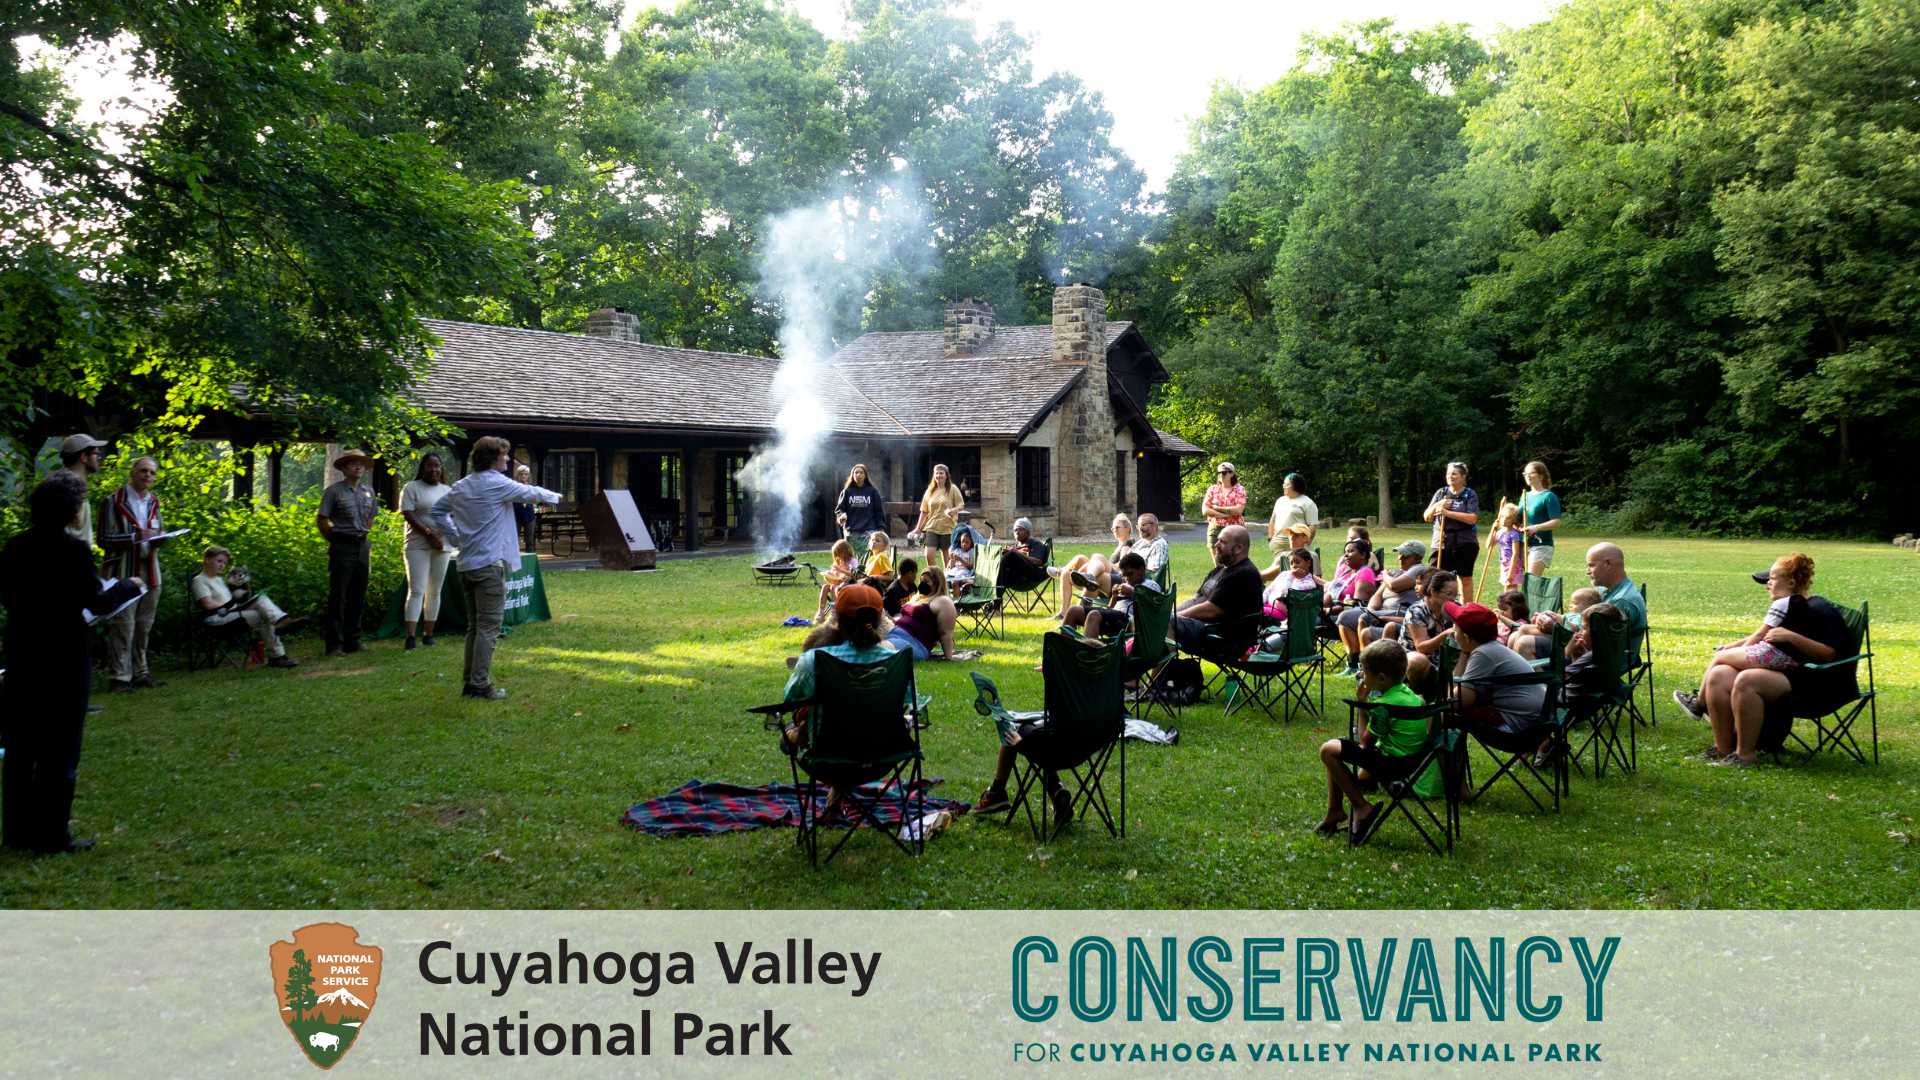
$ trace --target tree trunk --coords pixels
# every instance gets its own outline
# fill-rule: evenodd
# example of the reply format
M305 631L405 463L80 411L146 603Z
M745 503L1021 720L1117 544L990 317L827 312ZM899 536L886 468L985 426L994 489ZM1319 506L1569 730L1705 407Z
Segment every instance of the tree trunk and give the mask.
M1843 417L1838 420L1838 432L1840 448L1840 464L1843 468L1852 461L1850 424L1847 418Z
M1391 486L1390 479L1391 465L1388 449L1382 446L1377 452L1378 521L1381 528L1392 528L1394 525L1391 506Z

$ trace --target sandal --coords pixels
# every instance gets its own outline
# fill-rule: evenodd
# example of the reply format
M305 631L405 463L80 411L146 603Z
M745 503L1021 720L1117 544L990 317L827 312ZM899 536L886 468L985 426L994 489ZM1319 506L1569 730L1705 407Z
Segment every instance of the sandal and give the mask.
M1330 837L1346 830L1348 818L1335 821L1328 819L1324 819L1312 828L1313 834Z
M1360 846L1364 843L1377 824L1383 813L1376 806L1372 813L1363 819L1356 813L1350 816L1347 823L1348 842L1350 846Z

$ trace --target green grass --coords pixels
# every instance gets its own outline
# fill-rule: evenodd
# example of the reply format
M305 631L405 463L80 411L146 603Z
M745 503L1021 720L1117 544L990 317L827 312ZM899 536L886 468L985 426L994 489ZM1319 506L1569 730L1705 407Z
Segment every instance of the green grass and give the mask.
M625 807L690 780L785 781L788 767L746 706L776 700L801 632L777 627L783 616L812 613L811 594L750 586L744 558L674 561L657 573L553 572L547 580L555 621L516 630L499 652L495 676L513 695L501 705L458 697L460 641L410 653L387 641L346 660L320 660L311 637L300 642L298 671L165 672L170 687L104 699L109 710L89 721L75 829L101 843L79 857L0 856L0 903L8 907L418 908L1066 907L1070 908L1611 907L1912 907L1920 849L1889 833L1919 834L1920 591L1914 553L1878 544L1801 543L1820 562L1815 590L1845 603L1872 599L1883 760L1876 768L1827 757L1809 767L1732 771L1683 760L1705 737L1666 697L1675 686L1692 686L1709 645L1749 633L1764 609L1764 593L1745 577L1789 546L1770 542L1642 539L1625 543L1632 576L1649 584L1660 703L1658 728L1641 731L1639 772L1575 782L1562 814L1540 814L1511 790L1465 811L1464 836L1451 858L1435 859L1401 821L1359 852L1308 835L1325 799L1316 746L1346 721L1304 716L1285 726L1205 704L1184 711L1180 745L1129 749L1129 837L1076 823L1057 843L1036 846L1025 829L962 818L916 861L863 834L824 872L809 871L785 829L709 838L655 839L617 824ZM990 673L1016 707L1040 707L1039 619L1010 618L1010 638L972 664L921 666L921 690L936 695L925 771L947 781L940 794L971 800L989 776L995 745L988 723L971 712L967 666ZM1173 546L1183 594L1204 576L1202 545ZM1561 570L1577 581L1587 537L1565 536Z

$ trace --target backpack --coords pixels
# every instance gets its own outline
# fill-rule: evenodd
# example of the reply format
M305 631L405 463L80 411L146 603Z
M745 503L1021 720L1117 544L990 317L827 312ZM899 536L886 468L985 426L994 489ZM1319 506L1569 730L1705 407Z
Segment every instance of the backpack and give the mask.
M1156 683L1154 692L1156 700L1176 708L1181 708L1195 704L1199 699L1204 686L1201 668L1198 661L1190 658L1177 658L1168 662Z

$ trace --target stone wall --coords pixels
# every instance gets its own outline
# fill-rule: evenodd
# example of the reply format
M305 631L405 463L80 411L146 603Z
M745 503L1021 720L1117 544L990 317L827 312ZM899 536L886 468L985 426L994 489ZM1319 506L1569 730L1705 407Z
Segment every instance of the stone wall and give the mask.
M994 330L994 310L982 299L962 299L945 303L943 317L944 357L972 357L992 341Z
M590 315L585 326L585 334L635 343L641 342L638 317L616 308L602 308Z

